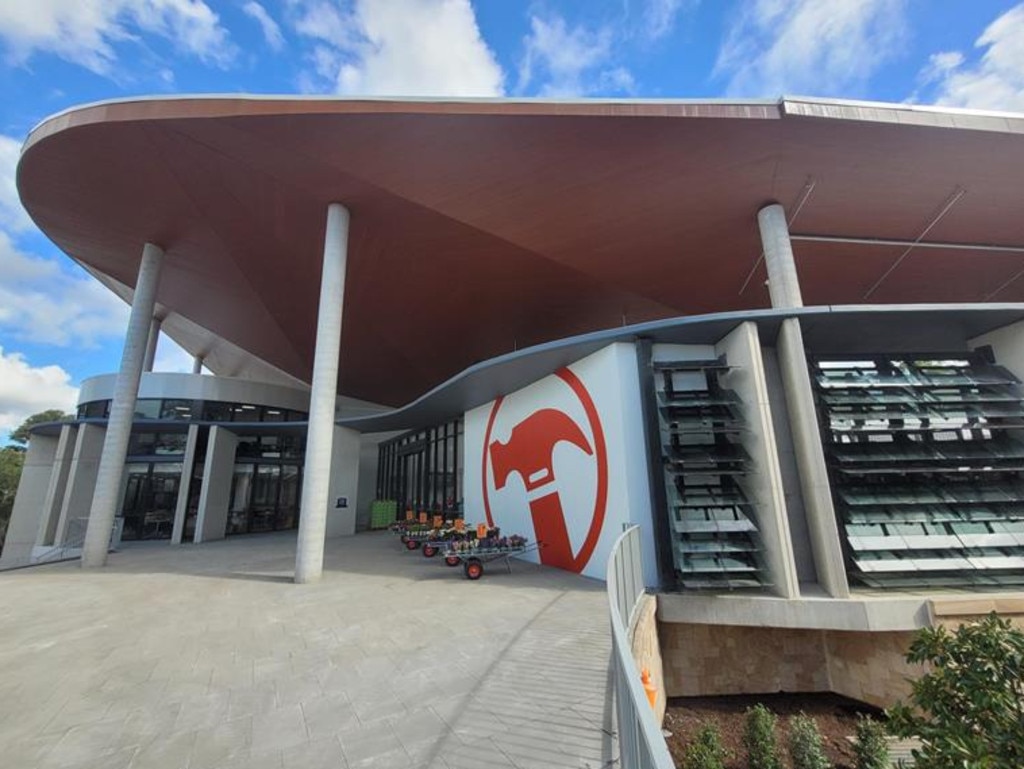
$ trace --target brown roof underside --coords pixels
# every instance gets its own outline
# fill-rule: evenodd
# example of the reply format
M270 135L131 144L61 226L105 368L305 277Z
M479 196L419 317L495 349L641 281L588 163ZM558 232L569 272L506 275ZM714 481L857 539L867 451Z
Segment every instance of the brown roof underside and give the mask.
M477 104L205 100L126 103L81 109L44 124L31 136L18 171L23 202L39 226L70 256L131 286L146 239L167 249L159 302L300 379L310 381L325 208L331 200L345 203L352 215L339 392L390 405L404 403L474 362L533 344L596 329L672 316L769 305L762 267L741 294L740 290L760 253L755 212L771 200L793 209L810 178L815 187L792 226L793 232L914 240L959 186L967 192L928 235L930 241L1023 245L1024 221L1018 211L1024 168L1024 137L1012 134L788 116L780 120L777 107L720 109L713 118L671 105ZM1024 279L999 288L1024 268L1024 254L913 250L870 298L871 302L1024 301ZM903 252L901 247L795 243L805 304L857 303Z

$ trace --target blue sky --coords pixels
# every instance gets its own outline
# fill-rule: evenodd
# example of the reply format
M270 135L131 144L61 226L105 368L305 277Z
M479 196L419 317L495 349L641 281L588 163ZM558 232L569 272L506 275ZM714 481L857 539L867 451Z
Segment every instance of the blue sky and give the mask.
M0 309L0 438L29 414L50 407L72 408L81 379L117 369L127 308L89 278L36 230L18 202L13 176L21 143L32 126L51 113L85 102L136 95L210 92L662 98L820 96L915 102L1024 112L1024 3L996 0L557 0L519 3L509 0L94 0L0 0ZM158 370L189 370L189 359L166 338L157 359Z

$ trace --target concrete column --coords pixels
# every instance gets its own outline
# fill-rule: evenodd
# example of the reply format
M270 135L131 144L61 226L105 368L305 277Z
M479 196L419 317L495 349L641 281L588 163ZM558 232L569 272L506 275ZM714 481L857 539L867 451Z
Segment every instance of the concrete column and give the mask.
M336 202L328 206L322 270L314 364L310 400L309 414L295 571L295 583L317 582L322 572L334 430L347 255L349 216L348 210Z
M782 322L777 342L778 358L781 372L812 551L819 584L833 598L848 598L850 594L826 464L819 428L800 322L798 318L788 318Z
M769 291L773 308L788 309L804 307L784 208L778 204L771 204L758 211L758 221L768 276Z
M63 504L69 472L73 458L77 435L77 426L73 424L66 424L62 426L58 441L53 468L42 508L42 512L36 544L40 546L53 545Z
M198 375L202 373L204 358L197 354L194 358L193 363L192 374Z
M355 534L358 502L361 439L359 433L349 428L335 426L333 441L329 493L327 507L329 511L324 537L349 536ZM340 508L336 507L338 498L346 498L348 507Z
M162 320L158 317L154 317L150 323L143 365L143 372L152 372L154 364L162 324Z
M89 568L103 566L106 562L112 527L119 503L119 494L140 379L156 297L163 251L160 247L146 242L143 250L120 367L116 380L109 419L92 502L82 557L82 567Z
M103 425L91 424L83 424L79 426L71 459L54 539L54 545L64 545L81 543L84 533L83 524L87 521L95 489L98 471L105 438L105 429ZM118 489L118 500L123 499L123 489Z
M191 485L198 439L199 425L191 424L188 431L182 465L182 471L180 479L172 532L171 545L181 544L184 526L191 490Z
M228 520L234 468L238 438L236 434L222 427L215 425L210 428L204 465L202 489L201 487L194 540L195 544L224 538Z
M31 563L39 525L39 517L52 473L59 438L55 436L34 435L30 438L9 522L6 537L0 557L0 568L22 566Z
M783 598L799 598L799 586L785 502L777 444L775 436L757 325L749 321L739 325L715 345L715 355L724 355L732 368L720 377L721 384L741 397L746 417L752 429L739 435L739 441L753 461L751 472L736 480L753 502L765 560L771 578L772 592Z

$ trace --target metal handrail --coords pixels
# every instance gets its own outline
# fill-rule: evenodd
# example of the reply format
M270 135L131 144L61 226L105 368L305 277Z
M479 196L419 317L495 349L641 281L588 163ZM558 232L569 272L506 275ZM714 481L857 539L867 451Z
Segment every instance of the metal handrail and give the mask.
M614 543L608 562L606 580L612 640L613 673L620 759L618 765L624 769L674 769L675 765L640 680L640 672L632 655L630 633L638 600L645 592L642 570L640 527L634 525L626 529Z

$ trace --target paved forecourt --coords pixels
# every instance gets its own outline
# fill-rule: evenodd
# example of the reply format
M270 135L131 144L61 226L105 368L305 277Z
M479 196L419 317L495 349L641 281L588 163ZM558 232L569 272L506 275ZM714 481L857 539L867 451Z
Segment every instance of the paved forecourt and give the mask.
M497 569L472 583L439 561L400 551L398 541L385 533L329 541L323 582L312 585L291 584L295 534L251 536L198 546L137 545L111 556L109 568L85 572L72 562L0 574L0 751L5 767L196 769L359 767L521 767L600 767L612 760L608 622L603 585L567 573L514 561L512 576Z

